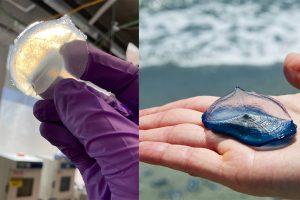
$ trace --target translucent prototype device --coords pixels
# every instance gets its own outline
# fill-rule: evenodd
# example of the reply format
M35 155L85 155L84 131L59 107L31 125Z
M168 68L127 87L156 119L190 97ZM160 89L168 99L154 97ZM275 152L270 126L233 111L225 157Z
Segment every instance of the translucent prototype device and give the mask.
M76 40L86 40L86 36L74 25L68 16L62 16L64 17L54 20L36 22L30 25L15 39L14 43L11 47L9 53L7 63L9 69L12 77L17 88L21 90L25 94L35 97L39 97L41 94L46 92L56 80L66 78L71 78L72 76L65 68L63 57L59 52L61 47L66 43Z

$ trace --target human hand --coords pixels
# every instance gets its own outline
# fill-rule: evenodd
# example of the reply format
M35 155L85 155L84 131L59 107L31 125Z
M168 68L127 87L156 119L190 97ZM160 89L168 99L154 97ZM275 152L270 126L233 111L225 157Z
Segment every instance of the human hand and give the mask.
M98 49L87 46L86 42L78 40L68 43L61 47L60 53L63 55L64 60L67 70L77 78L83 80L89 81L102 88L112 92L116 95L117 99L126 105L133 113L133 118L132 120L136 123L138 123L139 96L138 93L139 87L138 80L138 67L130 63L117 58ZM82 69L78 69L76 66L81 66Z
M233 139L213 133L203 127L201 116L218 97L201 96L175 102L159 107L142 110L140 113L140 139L139 152L140 160L152 164L161 165L188 173L194 176L202 177L220 183L240 192L258 196L274 196L299 199L300 171L300 147L299 134L297 134L293 143L281 149L269 150L256 150ZM299 105L300 94L273 97L283 104L296 124L300 125L300 103ZM286 58L285 68L289 67L290 59L295 57Z
M133 67L127 63L122 61L118 61L121 65L117 75L114 80L109 80L112 76L111 71L107 72L105 68L109 68L109 64L113 64L108 60L117 59L101 52L101 59L98 58L98 62L90 59L82 78L90 81L103 88L102 81L118 82L117 78L121 76L126 86L119 90L115 90L115 95L123 97L122 103L115 98L107 96L97 91L83 83L70 79L60 81L54 88L54 100L46 100L38 101L34 107L34 114L42 123L40 129L42 136L46 138L50 143L58 147L78 168L83 176L88 193L89 199L138 199L138 133L137 125L133 120L138 118L133 113L128 107L131 105L138 109L138 102L133 102L131 96L138 95L138 86L133 84L132 79L138 78L137 73L129 73L128 68ZM100 81L97 82L89 77L91 73L94 79L98 73L106 73L109 78L105 77ZM99 50L91 49L90 56L97 58ZM72 59L74 55L68 54L64 59ZM105 67L100 65L105 63ZM114 88L104 88L107 89L116 89ZM136 88L130 90L127 88Z

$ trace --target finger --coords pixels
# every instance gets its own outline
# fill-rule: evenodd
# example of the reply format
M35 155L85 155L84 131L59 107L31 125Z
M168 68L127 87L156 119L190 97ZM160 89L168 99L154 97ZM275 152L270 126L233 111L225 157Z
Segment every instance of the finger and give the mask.
M33 111L34 116L40 121L43 122L59 122L61 121L58 115L55 107L54 102L53 100L39 100L34 104Z
M217 144L224 139L217 135L210 132L204 131L203 127L193 124L180 124L178 125L165 127L146 130L139 130L139 141L141 142L145 141L158 142L162 142L166 143L196 147L207 148L212 150L216 150Z
M290 84L299 89L300 89L300 54L296 53L289 53L285 59L284 64L284 73L287 80Z
M208 149L202 148L195 148L187 146L179 145L174 145L166 143L156 142L141 142L139 148L140 160L152 164L159 165L182 171L190 174L196 176L198 176L212 180L218 180L221 176L222 157L215 152Z
M201 112L205 112L208 108L214 101L218 99L218 97L208 96L196 96L198 97L194 97L186 99L179 100L159 107L155 107L146 109L140 111L140 117L143 116L156 113L166 111L175 108L182 108L195 110Z
M69 64L68 71L79 71L79 73L74 72L77 77L83 80L89 81L100 87L109 91L113 92L119 100L123 103L137 116L138 114L139 97L138 94L138 67L126 61L125 61L106 53L99 49L91 47L86 45L86 42L78 41L65 44L61 50L66 64L70 63ZM83 74L78 68L74 69L74 65L76 66L85 64L84 70Z
M79 79L82 76L85 71L88 64L88 57L89 59L88 52L88 46L86 41L80 40L75 40L70 42L63 45L60 49L60 53L63 57L65 66L66 66L67 71L75 77Z
M202 125L202 119L201 121L202 113L197 111L188 109L177 108L175 109L171 109L166 111L158 112L140 117L139 122L139 128L144 130L149 129L175 125L185 123L190 123L200 125Z
M87 154L83 145L60 123L47 123L43 122L40 127L41 135L53 145L57 147L61 151L71 160L80 171L86 184L86 187L88 192L89 198L93 199L97 198L104 199L110 199L110 190L104 178L101 173L101 169L97 162Z
M64 124L54 123L42 123L40 127L40 129L41 135L53 145L55 146L63 152L77 167L82 172L83 172L89 167L95 163L95 160L88 156L83 146L63 125Z
M149 114L153 114L157 112L161 112L165 111L161 109L163 108L160 108L164 106L157 106L155 107L148 108L140 110L139 111L139 117L142 117ZM160 109L162 110L159 110Z
M137 198L138 194L138 126L126 118L114 109L101 98L94 93L83 83L75 81L71 79L67 79L62 81L55 87L54 100L59 116L65 125L76 138L83 144L88 155L96 159L97 163L101 166L101 172L105 177L113 196L123 198L133 199Z

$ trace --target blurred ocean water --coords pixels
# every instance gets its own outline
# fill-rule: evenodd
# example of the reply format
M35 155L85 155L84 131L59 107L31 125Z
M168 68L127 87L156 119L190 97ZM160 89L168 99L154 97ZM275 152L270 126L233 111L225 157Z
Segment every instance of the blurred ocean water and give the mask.
M180 99L200 95L212 95L221 96L227 94L236 86L270 95L278 95L297 92L297 90L291 87L284 78L282 71L282 62L287 53L293 51L300 51L300 1L295 0L160 0L140 0L140 51L141 55L140 90L140 107L144 108L159 105ZM278 198L269 197L263 198L241 194L221 185L176 171L161 167L141 163L140 168L140 199L147 200L194 200L198 199L205 200L238 200L242 199L253 200L278 200Z
M282 61L289 51L300 51L300 28L299 24L300 16L300 1L296 0L265 0L261 1L253 0L154 0L150 1L146 0L142 0L140 4L141 6L140 16L141 66L159 66L163 64L176 63L176 65L183 67L195 67L211 65L238 65L245 64L257 66L271 65Z

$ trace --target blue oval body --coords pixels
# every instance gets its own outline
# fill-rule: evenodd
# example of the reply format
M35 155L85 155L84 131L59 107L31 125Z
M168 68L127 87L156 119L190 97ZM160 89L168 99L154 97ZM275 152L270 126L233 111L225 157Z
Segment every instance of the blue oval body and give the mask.
M281 147L288 144L295 135L296 133L297 127L293 122L284 107L279 102L272 98L267 96L258 94L254 92L247 92L237 87L233 92L217 100L202 116L202 121L205 127L216 133L224 134L248 145L257 147L274 148Z

